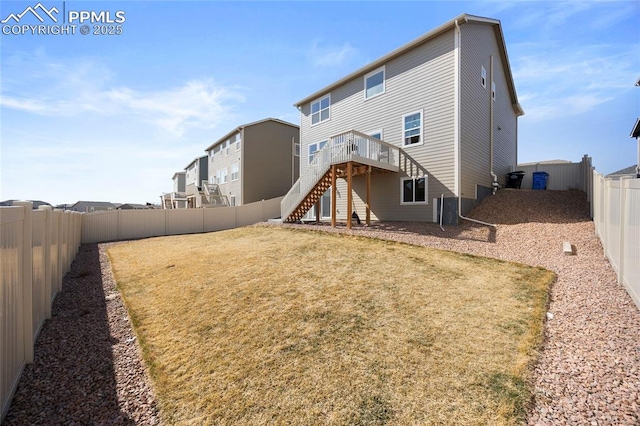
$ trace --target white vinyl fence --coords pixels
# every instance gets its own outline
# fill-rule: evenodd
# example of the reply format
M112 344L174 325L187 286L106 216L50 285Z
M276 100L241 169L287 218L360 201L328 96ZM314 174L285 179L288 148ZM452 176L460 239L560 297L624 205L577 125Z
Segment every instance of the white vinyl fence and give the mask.
M92 243L136 239L149 237L208 232L230 229L253 224L280 216L280 204L283 197L265 200L240 206L196 209L129 210L104 211L84 214L82 226L82 243Z
M580 163L563 163L549 164L541 163L523 166L524 165L517 165L516 170L525 172L522 182L521 189L531 189L533 181L532 177L534 172L547 172L549 175L547 181L547 190L561 190L578 189L589 193L592 182L592 158L585 154Z
M63 276L68 271L80 245L81 229L81 214L76 212L53 210L48 206L32 211L32 202L15 202L13 207L0 207L0 256L1 260L0 289L0 421L5 416L25 365L33 361L35 340L44 321L51 316L51 306L56 295L61 289Z
M602 175L593 172L593 201L592 206L593 216L596 232L602 243L605 255L609 260L618 277L619 283L624 286L640 310L640 179L632 177L617 179L605 179Z

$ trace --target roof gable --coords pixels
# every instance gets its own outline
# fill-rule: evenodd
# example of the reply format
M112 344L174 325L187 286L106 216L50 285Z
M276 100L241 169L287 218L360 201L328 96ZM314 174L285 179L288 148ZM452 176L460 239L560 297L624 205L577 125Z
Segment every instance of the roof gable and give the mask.
M205 152L211 151L215 146L227 140L234 134L241 131L244 128L260 124L266 122L271 121L285 125L287 125L297 129L299 129L299 126L276 118L269 117L264 119L240 125L233 129L232 130L205 149Z
M501 25L499 20L471 15L466 14L462 14L457 17L447 22L387 54L325 87L317 91L294 104L298 108L305 104L321 97L329 93L336 88L352 80L363 76L369 72L375 70L393 59L402 55L419 46L432 40L443 33L453 30L457 26L470 22L492 25L494 28L501 54L502 63L504 67L512 103L518 114L523 115L524 113L518 101L503 34Z

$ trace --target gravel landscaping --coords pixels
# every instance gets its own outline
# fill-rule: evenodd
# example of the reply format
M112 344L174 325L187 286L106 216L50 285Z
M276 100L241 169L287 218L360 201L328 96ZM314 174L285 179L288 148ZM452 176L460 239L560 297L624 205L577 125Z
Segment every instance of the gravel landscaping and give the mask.
M359 226L348 232L344 224L334 229L326 225L279 225L384 238L419 245L480 255L545 267L557 273L557 281L552 288L545 340L535 372L535 402L529 421L531 425L575 424L580 425L640 425L640 312L617 279L606 258L589 217L585 194L578 191L501 190L473 211L470 217L497 224L497 229L466 222L457 227L418 223L378 223L369 227ZM26 367L4 425L33 424L159 424L159 415L126 312L117 293L105 252L107 244L83 246L64 280L63 289L54 302L52 319L44 324L35 347L35 362ZM563 255L562 244L568 240L575 248L574 255Z

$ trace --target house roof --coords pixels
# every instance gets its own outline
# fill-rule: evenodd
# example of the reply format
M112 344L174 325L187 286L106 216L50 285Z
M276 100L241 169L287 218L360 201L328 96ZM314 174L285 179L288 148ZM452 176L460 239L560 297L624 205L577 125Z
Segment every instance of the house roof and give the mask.
M630 137L633 138L639 138L640 136L640 116L636 121L636 122L632 130Z
M28 200L26 201L31 201L33 204L33 210L37 209L41 206L49 206L53 207L50 203L38 200ZM0 206L12 206L14 205L14 201L23 201L21 200L16 200L10 199L12 200L7 200L0 202Z
M82 204L88 207L101 207L114 208L115 206L114 204L110 202L94 201L78 201L69 207L73 208L72 209L79 205L80 204Z
M184 169L186 170L190 168L195 162L200 160L205 159L208 157L206 156L201 156L193 159Z
M225 135L219 139L207 148L204 150L207 152L214 148L217 145L224 142L237 132L241 131L243 128L248 127L259 124L264 122L271 121L290 126L299 129L299 126L279 119L269 117L264 119L245 124L240 125L233 129Z
M544 165L553 164L564 164L571 163L571 161L565 160L557 159L555 160L549 160L534 162L523 163L519 163L518 166L531 166L541 164L546 164Z
M635 86L640 86L640 78L638 78L637 83L636 81Z
M636 176L636 170L637 166L636 165L632 165L632 166L627 167L618 171L611 173L605 176L606 177L619 176L632 175Z
M506 76L512 103L518 115L525 115L518 101L505 43L501 25L499 20L471 15L466 14L462 14L387 54L331 84L308 96L293 105L299 108L302 105L318 98L330 92L339 86L355 78L360 77L418 46L427 42L442 34L455 28L456 24L462 25L468 22L475 22L493 25L502 55L503 64L506 71Z
M128 208L137 209L147 209L150 207L144 204L128 203L124 203L117 207L119 209L124 209Z

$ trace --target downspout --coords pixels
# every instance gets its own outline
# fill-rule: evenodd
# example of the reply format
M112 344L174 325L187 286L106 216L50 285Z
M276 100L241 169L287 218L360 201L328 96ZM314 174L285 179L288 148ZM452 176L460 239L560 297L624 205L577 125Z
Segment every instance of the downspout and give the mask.
M493 178L492 183L492 194L495 195L499 185L497 181L497 177L493 170L494 148L494 111L493 88L494 84L493 69L493 54L490 57L490 79L491 83L490 90L490 100L489 98L490 106L490 173Z
M455 27L454 32L454 52L455 50L454 65L455 74L454 83L454 99L455 103L454 114L454 145L456 152L455 158L457 175L456 180L456 187L458 199L458 218L492 227L497 227L496 225L466 217L461 214L462 207L461 180L461 149L460 126L460 45L461 37L460 28L456 19L454 22Z

